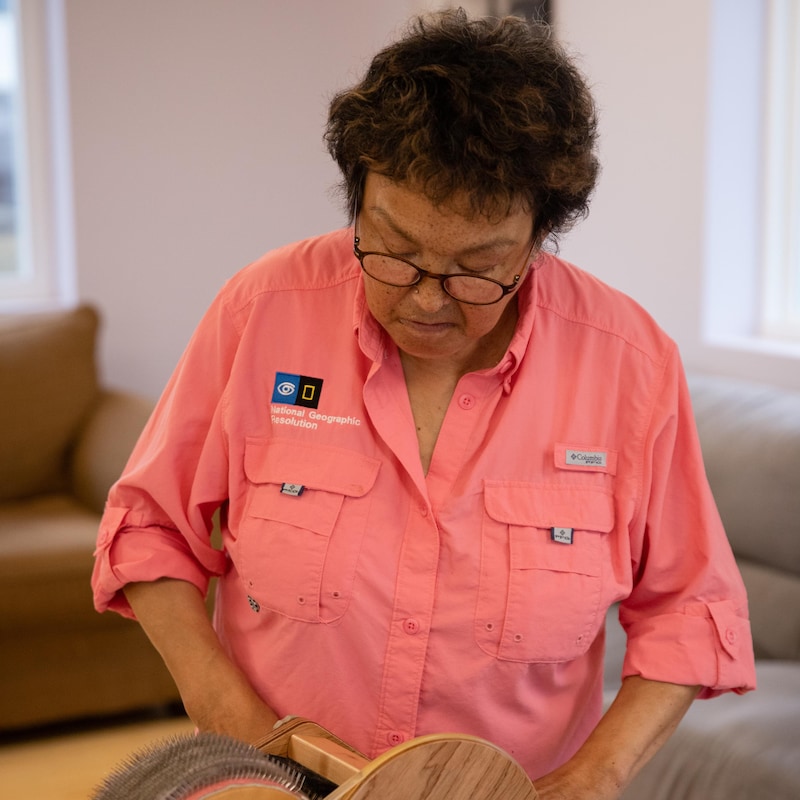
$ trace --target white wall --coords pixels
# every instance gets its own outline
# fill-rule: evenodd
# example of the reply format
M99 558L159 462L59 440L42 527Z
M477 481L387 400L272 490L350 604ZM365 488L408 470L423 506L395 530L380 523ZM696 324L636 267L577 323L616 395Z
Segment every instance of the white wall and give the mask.
M221 284L239 268L274 246L340 226L345 218L339 200L331 192L338 178L321 139L328 97L356 79L368 58L409 14L405 3L345 0L296 3L271 0L69 0L65 3L73 154L79 297L98 305L104 316L101 353L103 378L112 385L157 396L201 316Z
M107 383L153 395L159 392L204 310L225 278L268 248L341 225L344 213L330 189L338 179L320 140L327 102L332 92L354 81L373 52L391 37L412 10L442 3L383 0L314 0L302 4L267 0L68 0L66 7L74 160L76 235L79 294L103 310L102 369ZM688 366L800 387L800 362L712 349L701 341L708 57L712 0L675 0L667 4L634 0L556 0L558 35L578 54L599 98L604 170L590 217L562 243L562 254L638 299L679 343Z
M599 108L602 174L589 217L565 242L561 254L631 295L649 309L672 336L688 334L699 313L703 226L703 191L706 91L706 44L709 36L708 3L700 0L675 0L669 4L627 0L599 3L588 0L560 0L557 21L559 36L574 50L593 87Z
M789 347L784 355L771 354L753 344L713 345L704 339L703 309L706 275L708 196L709 127L712 21L719 25L721 15L752 14L753 0L673 0L669 4L633 0L555 0L558 35L577 53L599 101L603 172L589 218L571 233L560 253L637 299L679 343L686 368L800 388L800 347ZM725 224L724 213L714 215L730 241L726 256L748 258L748 241L734 214ZM736 297L743 266L729 262L715 267L730 272L730 281L718 281L713 288L720 313L725 315L726 291ZM749 193L741 163L732 162L723 191ZM750 119L735 124L749 126Z

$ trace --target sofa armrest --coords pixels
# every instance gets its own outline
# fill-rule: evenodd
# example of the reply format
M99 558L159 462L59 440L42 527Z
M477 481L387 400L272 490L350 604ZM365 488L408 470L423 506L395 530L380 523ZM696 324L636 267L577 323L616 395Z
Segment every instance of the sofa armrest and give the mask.
M154 407L154 402L132 394L117 391L103 390L96 406L81 431L72 453L70 468L70 476L73 493L80 502L98 513L102 513L109 489L120 475L137 440Z

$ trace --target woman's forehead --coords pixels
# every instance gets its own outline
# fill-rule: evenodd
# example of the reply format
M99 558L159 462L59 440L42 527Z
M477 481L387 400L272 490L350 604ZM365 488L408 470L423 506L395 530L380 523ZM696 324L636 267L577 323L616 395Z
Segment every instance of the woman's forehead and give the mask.
M534 217L521 200L509 207L498 204L493 214L476 210L469 194L464 191L456 191L443 200L432 199L422 187L406 182L399 182L382 175L369 173L365 181L361 209L375 219L379 219L398 234L406 234L406 238L411 239L421 230L431 226L464 227L477 231L482 230L491 231L494 237L503 238L503 230L511 240L516 241L517 233L509 233L517 228L529 229Z

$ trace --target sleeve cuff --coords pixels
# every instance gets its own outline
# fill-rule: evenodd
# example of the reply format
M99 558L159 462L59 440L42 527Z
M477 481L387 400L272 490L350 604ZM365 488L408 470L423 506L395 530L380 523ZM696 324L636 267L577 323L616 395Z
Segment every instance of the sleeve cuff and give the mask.
M111 610L131 619L135 616L122 591L125 585L136 582L150 582L163 578L169 578L186 581L195 585L205 595L211 575L193 556L184 542L158 527L143 529L118 529L126 514L126 509L109 509L106 513L98 538L92 582L95 608L100 612Z
M755 667L749 621L728 600L695 605L681 613L673 613L635 620L626 620L624 609L620 614L620 619L628 634L628 643L623 668L623 677L638 675L647 679L680 684L703 686L699 697L711 697L726 691L745 692L755 688Z

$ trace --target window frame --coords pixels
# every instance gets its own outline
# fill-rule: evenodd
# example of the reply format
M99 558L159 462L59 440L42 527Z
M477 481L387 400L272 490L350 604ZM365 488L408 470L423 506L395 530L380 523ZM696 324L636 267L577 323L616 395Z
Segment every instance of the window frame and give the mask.
M800 337L779 336L765 325L766 292L765 231L765 171L767 99L764 92L767 82L769 5L774 0L715 0L711 3L705 190L705 231L701 331L701 343L715 359L742 358L757 372L759 364L777 357L775 363L795 363L800 356Z
M800 0L767 0L766 29L764 175L762 233L762 302L760 312L760 334L765 337L800 342L800 141L800 9Z
M19 84L19 113L16 125L15 191L16 225L18 268L10 274L0 276L0 311L37 310L75 303L74 241L72 219L69 119L67 87L65 28L63 0L10 0L9 5L16 31Z

